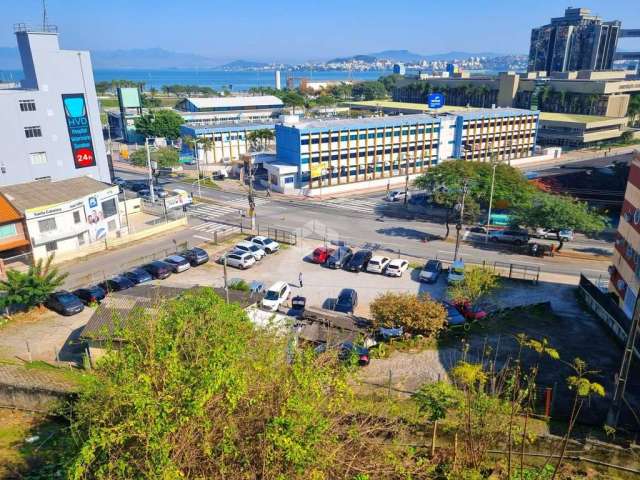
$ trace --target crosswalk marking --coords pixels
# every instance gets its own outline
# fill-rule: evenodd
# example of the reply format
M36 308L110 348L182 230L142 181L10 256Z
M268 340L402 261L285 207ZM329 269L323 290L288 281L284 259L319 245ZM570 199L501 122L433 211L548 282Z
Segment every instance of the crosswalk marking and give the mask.
M376 208L384 208L386 205L379 202L379 200L373 199L342 198L338 199L332 199L324 201L321 203L330 205L333 207L348 210L370 213L375 213Z
M207 233L211 234L215 232L231 232L240 231L240 228L236 226L232 226L225 224L214 222L206 222L201 224L197 225L191 227L191 229L200 232Z
M248 204L247 200L240 199L221 204L216 204L202 203L194 205L189 209L190 215L199 217L216 218L231 215L239 215L241 209L244 213L248 208ZM263 205L269 203L269 200L260 198L256 198L255 201L256 206Z

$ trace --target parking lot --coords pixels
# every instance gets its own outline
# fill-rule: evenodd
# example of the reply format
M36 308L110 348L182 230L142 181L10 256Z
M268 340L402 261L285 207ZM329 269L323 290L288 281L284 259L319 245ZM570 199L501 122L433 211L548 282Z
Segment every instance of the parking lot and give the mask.
M294 246L281 245L281 251L266 257L247 270L241 270L228 267L228 276L229 280L237 278L250 282L255 280L263 282L267 288L276 281L286 281L290 286L294 295L301 295L306 297L308 305L327 308L343 288L353 288L358 292L359 300L355 313L364 316L369 314L368 305L378 294L386 291L427 292L436 298L442 298L446 288L445 275L442 275L439 282L433 285L422 284L417 281L418 271L409 269L400 278L364 272L355 273L340 269L333 270L311 262L310 257L313 249L323 244L314 241L305 240ZM208 266L196 268L182 274L173 275L164 283L182 286L198 284L220 287L224 285L223 268L220 264L209 264ZM300 273L302 273L303 286L298 285Z

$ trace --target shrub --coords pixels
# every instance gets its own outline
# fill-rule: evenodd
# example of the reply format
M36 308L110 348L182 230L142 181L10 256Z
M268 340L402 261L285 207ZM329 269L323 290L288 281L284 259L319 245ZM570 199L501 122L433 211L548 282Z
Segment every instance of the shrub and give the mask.
M407 333L417 335L432 336L442 329L447 317L446 310L442 304L432 299L427 295L418 296L410 293L402 293L386 292L377 296L370 306L375 328L384 327L390 328L402 326Z

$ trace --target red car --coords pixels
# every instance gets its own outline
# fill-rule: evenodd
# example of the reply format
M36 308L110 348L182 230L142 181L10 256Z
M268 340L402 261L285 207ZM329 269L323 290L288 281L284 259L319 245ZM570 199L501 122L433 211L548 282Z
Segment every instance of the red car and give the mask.
M486 312L476 307L473 307L469 301L465 301L456 303L455 306L457 309L464 317L468 321L481 320L488 316Z
M312 262L319 264L324 264L330 256L334 253L335 249L330 248L326 247L318 247L313 251L312 258Z

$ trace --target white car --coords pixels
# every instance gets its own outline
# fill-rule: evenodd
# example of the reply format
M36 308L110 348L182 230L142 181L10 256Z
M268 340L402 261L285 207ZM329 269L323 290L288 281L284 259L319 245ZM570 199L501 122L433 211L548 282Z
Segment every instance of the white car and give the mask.
M278 281L270 287L267 290L262 300L262 307L270 311L275 311L287 300L291 293L291 290L287 282L282 281Z
M542 228L537 228L534 235L539 238L545 239L549 239L556 240L559 236L562 241L570 241L574 239L573 230L569 229L562 229L558 231L553 230L549 230Z
M223 262L226 257L226 262L228 266L231 266L236 268L245 269L249 268L256 263L255 257L250 253L244 253L237 251L226 253L223 259Z
M407 195L404 191L400 191L394 190L395 191L390 191L386 196L386 200L392 202L400 201L404 201L405 197L407 197Z
M391 260L387 266L385 271L385 275L395 277L401 277L404 272L408 269L409 263L407 260L401 259L399 258Z
M252 242L246 241L241 241L235 246L235 250L240 251L246 253L250 253L254 256L257 261L260 261L266 254L264 250L259 247L259 246Z
M390 261L390 259L386 257L382 256L373 256L369 261L367 266L366 271L372 273L383 273Z
M262 249L268 254L276 253L279 249L279 244L273 240L267 237L263 236L255 236L250 240L255 244Z
M461 283L464 279L464 270L465 266L463 260L455 260L449 268L449 272L447 278L447 282L451 285Z

